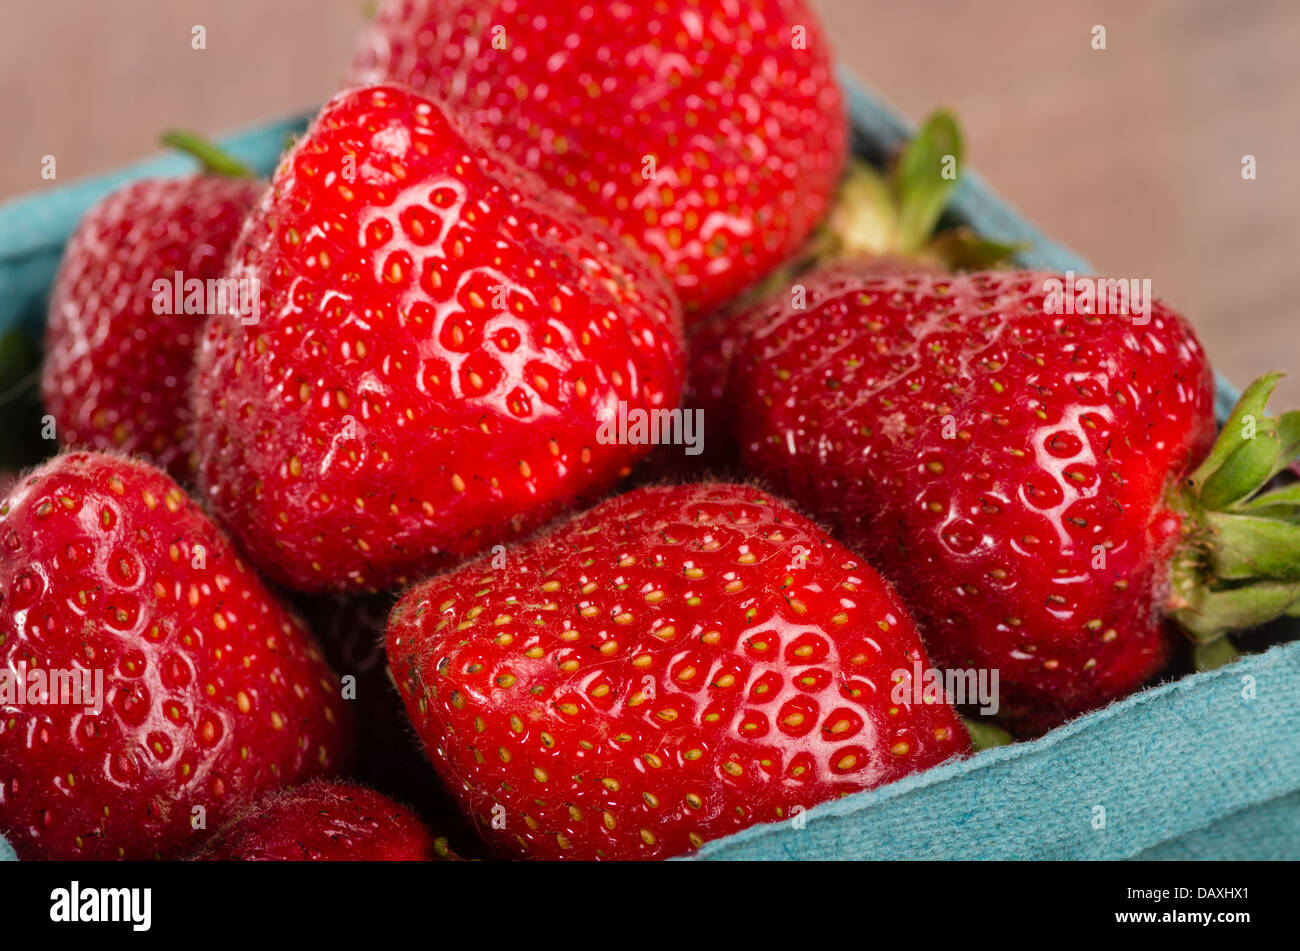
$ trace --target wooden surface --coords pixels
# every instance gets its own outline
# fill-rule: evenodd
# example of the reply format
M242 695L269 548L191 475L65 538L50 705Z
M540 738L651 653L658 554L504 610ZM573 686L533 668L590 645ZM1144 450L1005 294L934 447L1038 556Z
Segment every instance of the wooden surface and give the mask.
M1151 278L1154 292L1182 310L1197 326L1216 366L1239 384L1272 367L1294 372L1280 392L1290 405L1300 405L1300 317L1288 282L1300 244L1300 52L1300 4L1291 0L1090 0L1086 2L911 0L815 0L844 63L913 121L940 103L957 109L967 131L969 160L991 183L1046 229L1114 276ZM1 198L49 186L39 178L42 155L54 154L61 182L150 153L158 130L178 124L213 133L308 107L334 91L363 17L361 0L6 0L0 42ZM1258 178L1243 182L1240 162L1246 153L1256 156ZM207 50L191 49L191 29L205 26ZM1092 50L1092 29L1106 28L1107 50Z

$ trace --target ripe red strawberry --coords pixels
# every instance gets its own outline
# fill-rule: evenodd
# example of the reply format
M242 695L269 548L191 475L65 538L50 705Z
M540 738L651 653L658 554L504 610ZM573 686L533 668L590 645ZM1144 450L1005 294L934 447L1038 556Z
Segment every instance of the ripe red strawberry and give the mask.
M927 661L910 617L880 578L807 520L752 487L717 484L643 488L612 499L506 554L503 568L483 559L415 586L402 598L390 618L386 650L409 714L440 774L501 851L542 858L654 859L680 853L751 824L791 817L796 809L894 780L969 749L965 731L947 702L917 704L891 696L897 675Z
M399 87L376 87L337 95L286 157L234 251L232 276L261 283L261 323L212 320L198 359L196 410L202 481L214 509L263 572L302 590L392 588L495 543L529 532L583 496L600 492L627 472L648 447L599 443L598 426L623 400L631 410L676 406L682 374L679 313L669 291L638 260L529 176L464 136L438 107Z
M146 179L123 186L88 211L69 240L52 292L46 332L41 394L62 445L139 454L183 481L193 478L194 460L189 393L194 353L206 315L187 313L175 307L175 294L167 294L171 307L162 307L155 281L205 281L222 277L233 241L265 185L252 179L210 172L185 179Z
M1172 642L1171 612L1202 641L1275 612L1261 590L1249 617L1225 618L1232 595L1219 595L1220 580L1245 577L1243 565L1206 560L1220 529L1212 510L1247 501L1267 478L1201 496L1205 472L1186 490L1180 482L1207 450L1214 432L1212 377L1192 328L1168 307L1154 301L1145 325L1140 315L1045 312L1049 275L985 273L956 277L859 278L840 270L809 277L806 308L782 305L739 355L734 377L744 459L752 471L826 520L835 534L892 580L917 616L927 644L940 666L999 668L1003 718L1020 731L1035 733L1135 689L1162 669ZM1267 476L1279 451L1276 444L1251 477ZM1176 548L1185 567L1170 575Z
M439 857L440 846L412 812L382 794L362 786L342 782L319 781L273 793L246 810L216 835L195 858L212 861L427 861Z
M302 624L276 602L219 531L169 477L142 463L101 453L60 454L24 479L0 505L0 670L8 684L0 683L0 826L24 859L172 857L190 850L234 811L269 790L340 769L345 757L345 712L338 683ZM102 680L100 713L85 712L96 703L44 703L41 694L15 695L15 684L41 672L78 671Z
M801 0L710 0L615 4L601 7L527 0L398 0L383 5L361 42L349 79L358 84L392 81L408 84L466 117L468 126L489 130L493 144L640 246L674 281L689 318L730 299L796 251L825 212L846 155L847 130L843 99L834 77L830 47L812 10Z

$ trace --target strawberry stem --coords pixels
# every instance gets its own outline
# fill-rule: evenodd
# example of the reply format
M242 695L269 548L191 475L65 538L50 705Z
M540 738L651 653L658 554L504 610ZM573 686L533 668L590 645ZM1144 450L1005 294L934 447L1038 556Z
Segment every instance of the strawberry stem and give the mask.
M853 160L838 190L832 209L809 249L815 263L863 256L904 258L948 269L985 269L1005 262L1024 246L986 240L964 226L934 233L959 183L963 165L963 141L959 125L952 114L942 109L931 114L900 154L887 175L860 160Z
M255 173L246 165L235 158L204 137L194 132L183 130L167 130L161 137L161 143L185 153L198 160L206 172L229 177L246 178L255 177Z
M1216 669L1242 657L1241 652L1234 646L1229 638L1225 636L1209 643L1196 645L1194 649L1194 663L1198 671L1206 671Z
M861 159L852 158L824 221L796 254L744 293L733 305L733 311L745 310L789 287L800 275L818 266L863 258L891 264L915 265L924 270L985 270L1003 265L1028 246L984 239L963 225L933 234L959 181L963 148L960 129L953 114L940 110L930 116L901 152L887 175Z
M1267 415L1267 402L1283 374L1275 372L1260 377L1242 394L1205 460L1182 482L1171 504L1184 516L1183 541L1173 560L1169 613L1198 646L1213 645L1230 632L1258 626L1279 617L1300 613L1300 483L1269 490L1269 485L1300 453L1300 413L1290 412L1273 418ZM1198 654L1197 661L1217 666L1235 657L1231 644Z
M886 174L859 158L852 158L825 219L795 255L748 290L732 305L733 311L744 311L789 287L802 274L820 266L861 259L887 265L915 265L921 270L986 270L1007 264L1028 244L1011 244L983 238L964 225L934 232L957 186L962 166L962 134L952 113L941 110L928 117Z
M901 253L902 243L899 227L899 211L891 185L878 170L863 160L854 158L839 185L824 227L822 255L833 254L838 257L861 255L881 256Z

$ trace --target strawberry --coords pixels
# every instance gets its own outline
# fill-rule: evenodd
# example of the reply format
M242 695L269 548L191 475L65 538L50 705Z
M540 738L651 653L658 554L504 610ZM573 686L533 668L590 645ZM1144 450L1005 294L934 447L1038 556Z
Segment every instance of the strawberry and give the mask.
M812 523L753 487L714 484L643 488L612 499L507 553L501 568L485 558L419 584L403 595L390 618L385 646L411 720L443 778L501 852L540 858L653 859L672 856L757 822L785 819L821 801L886 783L968 750L967 734L946 701L892 697L894 681L927 661L911 619L886 583Z
M581 498L599 493L627 472L648 447L598 442L599 424L624 402L633 410L676 406L681 378L680 315L670 293L636 257L525 173L466 136L439 107L400 87L345 91L332 100L285 158L233 252L232 277L259 282L261 322L211 320L198 359L195 401L202 484L215 511L266 575L298 590L377 589L398 586L500 541L529 532Z
M172 857L190 850L235 810L270 790L345 766L346 722L340 686L304 627L274 599L218 530L170 478L146 464L103 453L58 455L25 478L0 505L0 824L24 859ZM82 693L16 693L18 685L58 674Z
M1145 315L1099 314L1084 301L1067 311L1048 274L988 272L962 276L857 277L839 269L808 276L806 308L779 305L741 351L733 375L744 462L756 474L803 504L893 582L916 615L933 656L942 667L998 669L1004 723L1032 735L1135 689L1159 672L1171 650L1175 620L1202 642L1277 613L1275 585L1291 582L1268 574L1249 595L1223 589L1242 587L1260 545L1241 540L1237 556L1207 554L1221 547L1218 508L1247 502L1294 453L1290 417L1254 449L1268 456L1247 473L1254 483L1220 474L1218 495L1201 496L1207 471L1184 483L1213 440L1213 386L1208 363L1193 331L1177 313L1156 300ZM1241 435L1229 426L1216 452L1224 458L1241 446ZM1263 401L1254 389L1254 414L1263 420ZM1244 598L1251 606L1228 616Z
M796 251L825 212L846 155L847 127L842 96L834 77L830 48L813 11L801 0L708 0L615 4L604 7L523 0L397 0L384 4L364 34L348 79L357 84L394 81L407 84L464 115L469 126L489 131L492 143L643 249L674 282L689 320L730 299Z
M209 298L204 285L202 314L175 307L177 295L156 282L170 287L221 278L236 234L265 186L248 177L247 170L190 136L173 132L165 140L202 156L209 171L186 179L143 179L115 190L86 213L69 240L51 294L41 386L42 396L62 445L137 453L184 482L193 478L193 448L188 393L194 354Z
M426 861L436 858L442 848L412 812L382 794L362 786L321 780L271 794L245 810L213 838L195 858L211 861Z

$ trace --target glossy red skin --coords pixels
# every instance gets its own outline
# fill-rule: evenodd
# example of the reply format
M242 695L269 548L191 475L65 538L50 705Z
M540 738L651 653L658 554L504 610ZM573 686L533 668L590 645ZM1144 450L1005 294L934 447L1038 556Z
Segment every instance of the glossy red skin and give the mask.
M794 253L825 213L845 160L848 138L843 98L834 77L831 52L815 13L801 0L703 0L693 3L555 3L536 0L399 0L384 4L364 34L348 80L360 84L387 81L406 83L468 117L470 126L489 130L495 145L635 242L672 278L690 321L728 300ZM655 156L655 177L643 177L644 156ZM794 49L795 28L804 28L805 49Z
M750 486L715 484L644 488L611 499L553 531L508 552L502 569L483 559L412 588L395 607L386 637L389 660L412 721L437 769L499 851L534 858L659 859L757 823L784 819L827 799L886 783L969 750L966 733L948 703L893 703L893 672L928 662L912 621L887 584L804 518ZM788 570L798 545L808 553L806 567ZM505 829L493 829L493 809L504 806Z
M194 478L194 453L189 393L195 349L201 336L204 315L155 313L155 280L172 281L179 270L186 280L222 277L230 250L245 218L266 186L261 182L212 175L171 180L151 179L129 184L107 196L84 216L69 241L51 293L42 376L42 395L61 445L138 454L184 482Z
M204 806L206 830L214 830L235 811L272 789L346 767L348 732L340 685L302 624L282 607L238 557L224 536L169 477L142 463L100 453L67 453L34 470L0 506L0 668L103 669L104 709L98 717L70 705L0 705L0 826L23 859L171 858L192 851L208 832L191 829L192 807Z
M891 579L914 612L936 661L943 666L999 669L1003 720L1019 732L1037 733L1137 688L1163 667L1174 636L1162 616L1170 558L1181 524L1164 500L1169 486L1207 450L1214 432L1212 376L1200 345L1187 322L1158 301L1145 328L1122 316L1044 315L1043 275L1021 273L858 280L841 272L810 281L806 310L786 309L751 339L738 360L736 402L745 462L751 470L825 519L833 532ZM1094 545L1107 545L1104 567L1094 568Z
M223 829L196 858L209 861L429 861L435 858L433 837L411 811L372 789L345 782L319 781L270 794Z
M211 506L263 573L297 590L383 589L402 585L494 544L529 532L586 495L596 496L629 470L649 447L598 443L599 422L625 400L630 410L676 406L683 372L678 308L667 287L632 253L525 174L464 138L438 107L402 88L380 87L341 93L288 154L233 252L232 275L261 282L261 320L256 326L211 320L197 363L196 412L202 483ZM350 157L357 156L354 183L338 177ZM492 310L497 286L505 288L505 311Z

